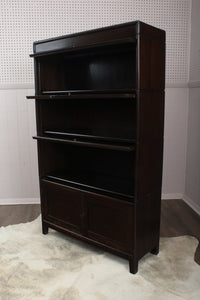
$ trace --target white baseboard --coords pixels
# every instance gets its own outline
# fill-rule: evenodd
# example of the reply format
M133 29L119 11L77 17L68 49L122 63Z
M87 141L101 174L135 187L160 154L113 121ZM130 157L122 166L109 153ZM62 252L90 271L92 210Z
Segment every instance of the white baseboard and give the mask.
M172 193L168 194L162 194L162 200L170 200L179 199L183 199L183 194L179 193Z
M24 204L38 204L40 203L40 199L38 198L10 198L8 199L0 199L0 205L9 205Z
M185 195L183 195L183 199L188 205L189 206L199 215L200 215L200 205L199 205L196 203L191 199L187 196Z

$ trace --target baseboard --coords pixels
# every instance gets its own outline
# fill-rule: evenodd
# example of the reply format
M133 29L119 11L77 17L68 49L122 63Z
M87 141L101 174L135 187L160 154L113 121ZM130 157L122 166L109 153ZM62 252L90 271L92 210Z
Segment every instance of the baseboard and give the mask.
M0 205L9 205L24 204L38 204L40 203L40 199L38 198L10 198L8 199L0 199Z
M183 199L185 203L186 202L188 205L189 206L199 215L200 215L200 206L193 201L192 199L185 195L183 195Z
M168 194L162 194L162 200L170 200L179 199L183 199L183 194L179 193L172 193Z

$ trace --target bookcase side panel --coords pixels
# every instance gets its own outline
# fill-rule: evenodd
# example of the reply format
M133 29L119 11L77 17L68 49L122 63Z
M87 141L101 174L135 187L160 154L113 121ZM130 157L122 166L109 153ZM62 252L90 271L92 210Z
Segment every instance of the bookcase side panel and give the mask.
M141 35L137 38L139 39L138 46L139 47L138 52L139 61L138 62L139 66L138 68L139 72L138 77L138 89L146 89L163 90L165 86L165 38L164 40L165 35L163 31L163 37L161 40L157 38L152 38L149 36L145 36Z

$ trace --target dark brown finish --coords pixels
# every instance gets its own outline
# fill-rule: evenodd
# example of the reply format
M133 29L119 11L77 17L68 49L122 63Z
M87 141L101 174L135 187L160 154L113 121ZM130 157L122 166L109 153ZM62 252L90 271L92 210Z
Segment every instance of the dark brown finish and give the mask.
M159 245L160 208L163 145L165 48L165 32L141 22L137 21L128 23L47 40L34 43L35 81L36 95L28 98L36 98L37 137L39 164L43 233L48 233L48 226L112 252L129 260L131 273L137 272L138 261L146 252L158 253Z

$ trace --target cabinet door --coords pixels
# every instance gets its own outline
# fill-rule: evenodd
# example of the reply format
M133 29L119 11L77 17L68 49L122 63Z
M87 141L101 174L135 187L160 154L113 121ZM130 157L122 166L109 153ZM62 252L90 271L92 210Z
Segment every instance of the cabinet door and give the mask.
M123 201L115 199L110 197L89 193L86 195L87 209L87 233L88 237L116 249L124 251L128 251L133 250L134 226L134 208L133 204Z
M81 216L82 198L82 193L76 189L59 184L43 180L41 182L41 196L42 204L43 216L47 221L51 221L56 224L78 233L80 233L81 229Z

